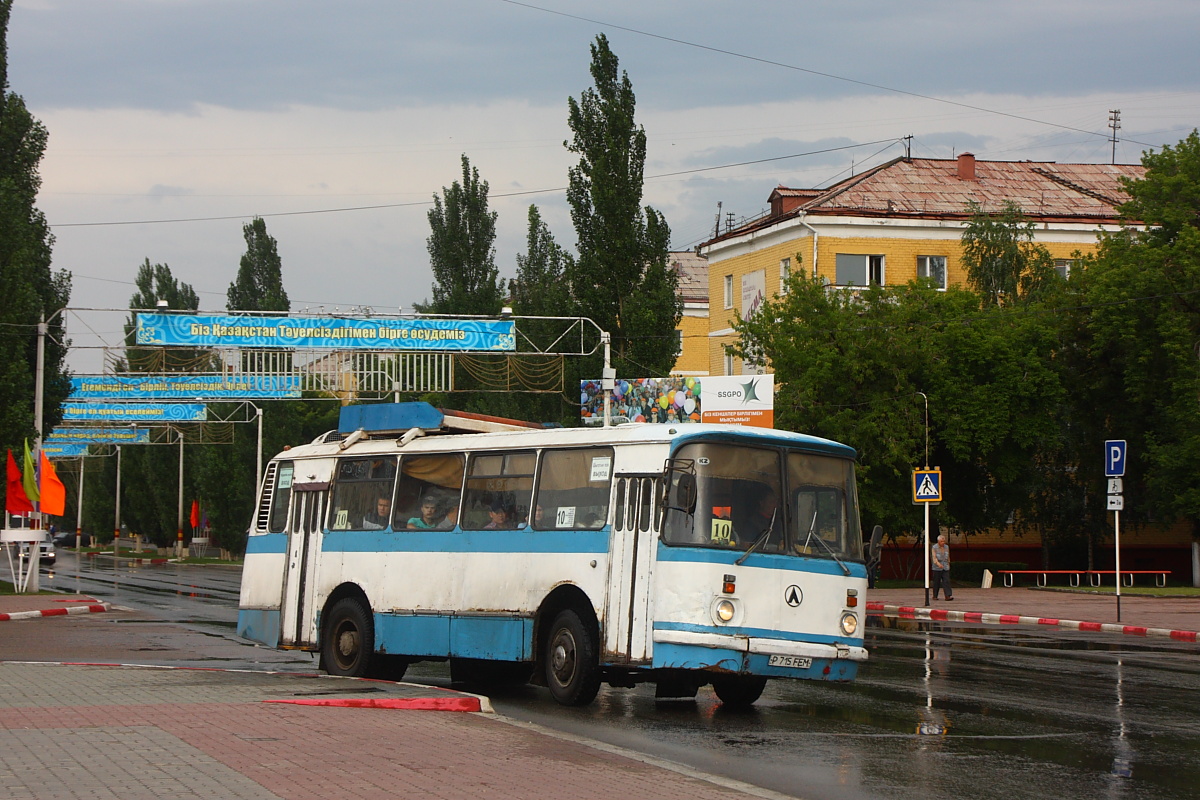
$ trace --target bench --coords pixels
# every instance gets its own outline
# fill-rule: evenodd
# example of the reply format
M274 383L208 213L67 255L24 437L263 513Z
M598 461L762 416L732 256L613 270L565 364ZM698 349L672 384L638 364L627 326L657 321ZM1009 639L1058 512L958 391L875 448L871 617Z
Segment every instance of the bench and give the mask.
M1069 576L1069 582L1072 587L1079 587L1083 576L1087 574L1090 586L1100 586L1102 575L1116 575L1115 570L996 570L1003 578L1004 587L1013 587L1014 575L1023 574L1037 576L1036 580L1038 587L1046 587L1048 575L1053 574L1059 575L1064 574ZM1171 570L1121 570L1123 586L1133 587L1133 576L1140 574L1150 574L1156 576L1156 586L1164 587Z

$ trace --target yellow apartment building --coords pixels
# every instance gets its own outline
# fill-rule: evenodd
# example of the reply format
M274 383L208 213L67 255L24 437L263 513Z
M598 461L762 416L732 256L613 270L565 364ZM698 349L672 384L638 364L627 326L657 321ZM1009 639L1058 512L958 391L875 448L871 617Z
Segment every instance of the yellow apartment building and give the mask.
M836 287L904 284L920 277L931 277L945 286L965 283L960 241L972 201L986 211L1000 211L1006 202L1016 203L1036 227L1036 240L1047 248L1066 277L1077 256L1095 249L1098 232L1118 229L1117 206L1127 199L1120 178L1142 178L1145 169L1139 165L1066 164L1047 162L978 161L966 152L955 159L899 158L822 190L777 187L771 194L769 213L720 234L700 247L708 268L708 375L730 375L761 371L763 367L742 364L724 351L736 339L732 326L737 315L751 316L764 298L780 294L789 275L799 269Z

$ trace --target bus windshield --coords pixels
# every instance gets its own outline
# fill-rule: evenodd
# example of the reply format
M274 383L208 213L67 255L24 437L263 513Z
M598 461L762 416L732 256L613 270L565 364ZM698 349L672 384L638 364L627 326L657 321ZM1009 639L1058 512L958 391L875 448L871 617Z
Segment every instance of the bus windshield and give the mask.
M684 445L672 459L667 478L668 491L663 536L666 544L843 560L863 559L853 461L786 449L748 447L721 443L700 442Z

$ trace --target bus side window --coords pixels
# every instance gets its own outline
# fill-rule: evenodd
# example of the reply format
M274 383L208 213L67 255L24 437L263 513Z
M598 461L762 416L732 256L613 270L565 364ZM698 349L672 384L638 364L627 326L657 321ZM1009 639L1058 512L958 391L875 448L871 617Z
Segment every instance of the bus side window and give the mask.
M536 458L535 451L502 452L473 455L469 464L459 523L466 530L514 529L527 523L530 516Z
M405 456L402 460L392 526L395 530L444 529L454 528L454 524L446 520L446 515L459 506L464 469L462 454L448 454ZM433 520L427 519L423 507L427 498L431 503L430 507L433 511Z
M272 532L284 532L286 525L294 468L294 462L284 462L279 465L270 512L268 530Z
M613 450L609 447L594 447L590 448L545 450L539 468L535 511L531 524L534 529L551 530L596 530L604 527L608 520L612 478Z
M654 493L654 479L650 478L643 478L641 481L641 495L639 507L638 524L638 530L643 532L649 530L651 525L652 509L652 500Z
M337 473L330 513L329 528L336 530L382 530L387 528L390 522L396 474L396 457L368 457L344 459L338 463Z
M624 514L625 492L628 479L619 479L617 483L617 492L615 502L615 514L614 527L618 530L623 529L624 523Z

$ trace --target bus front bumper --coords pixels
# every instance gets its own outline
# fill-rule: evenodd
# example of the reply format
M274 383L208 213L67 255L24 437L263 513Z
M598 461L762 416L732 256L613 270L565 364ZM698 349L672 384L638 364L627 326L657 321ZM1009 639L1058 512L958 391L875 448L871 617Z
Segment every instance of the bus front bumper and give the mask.
M868 659L865 647L834 642L829 644L689 631L657 630L654 635L653 666L657 668L696 669L768 676L826 680L852 680L856 675L859 663Z

